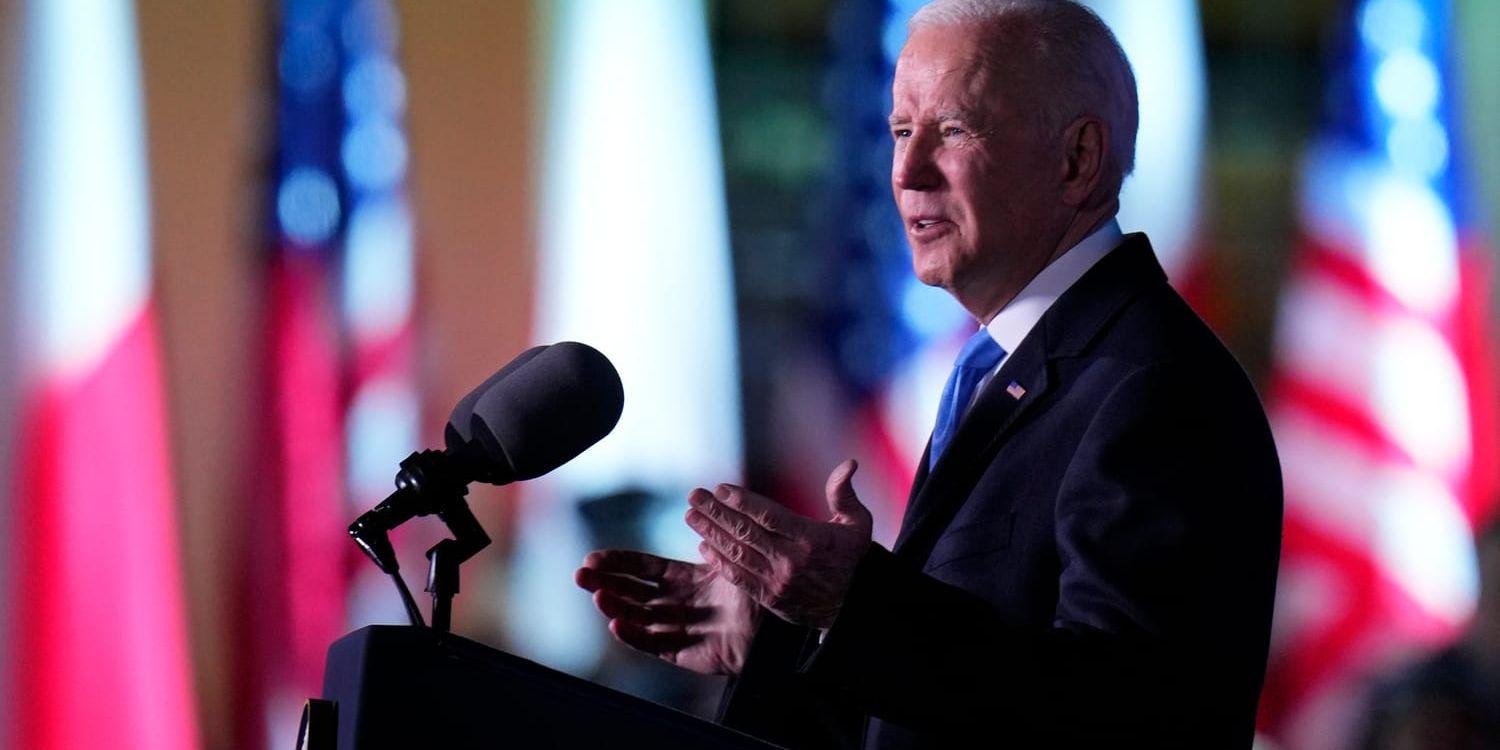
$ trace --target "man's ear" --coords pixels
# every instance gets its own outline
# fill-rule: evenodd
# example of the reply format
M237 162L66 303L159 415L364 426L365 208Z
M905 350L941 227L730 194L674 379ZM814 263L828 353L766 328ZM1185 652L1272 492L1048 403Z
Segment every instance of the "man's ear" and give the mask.
M1103 178L1103 167L1109 141L1108 124L1101 118L1085 114L1076 120L1064 131L1062 139L1063 151L1062 177L1063 199L1067 205L1082 208L1088 207L1095 192Z

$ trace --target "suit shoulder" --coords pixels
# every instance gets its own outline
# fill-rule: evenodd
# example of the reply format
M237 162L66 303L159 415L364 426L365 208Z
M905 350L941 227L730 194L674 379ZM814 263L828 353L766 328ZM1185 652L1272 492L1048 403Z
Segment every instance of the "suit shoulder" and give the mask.
M1166 365L1171 369L1232 375L1248 384L1243 368L1213 331L1168 284L1162 283L1142 292L1122 308L1119 313L1099 334L1094 347L1096 356L1117 358L1129 368Z

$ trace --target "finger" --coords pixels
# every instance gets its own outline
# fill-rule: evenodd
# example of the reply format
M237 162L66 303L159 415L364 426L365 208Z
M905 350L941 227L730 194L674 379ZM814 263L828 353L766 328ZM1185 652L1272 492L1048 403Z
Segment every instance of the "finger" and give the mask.
M603 614L609 618L623 620L633 625L685 627L703 622L711 618L713 613L708 608L687 606L671 602L649 603L634 602L602 591L596 593L593 598L595 606Z
M611 573L630 575L643 580L652 581L689 581L693 579L694 566L688 563L633 550L600 550L589 553L584 559L583 567Z
M754 572L730 560L725 555L703 541L699 546L700 553L714 571L757 601L762 603L763 594L767 589L767 582Z
M712 502L742 515L774 536L791 537L799 536L810 522L779 503L746 490L735 485L719 484L712 494Z
M852 478L858 467L858 463L853 459L848 459L835 468L829 476L825 485L825 494L834 522L856 525L869 524L873 521L870 512L859 500L852 484Z
M592 598L595 606L602 614L611 619L623 620L629 623L643 627L655 623L649 610L640 604L631 602L617 596L613 596L606 592L601 591L595 593Z
M774 554L783 538L770 533L751 517L718 500L714 495L700 489L689 494L689 503L692 507L687 516L688 524L702 535L707 531L693 524L706 520L721 529L733 539L744 543L766 555Z
M732 561L759 572L767 573L772 570L766 555L775 555L766 533L744 518L726 520L734 528L732 533L723 522L717 522L699 509L689 509L685 520L692 530Z
M682 650L702 641L703 636L689 633L682 629L662 630L654 630L613 618L609 624L609 630L618 640L635 649L661 657L671 663L675 663L677 655Z
M664 586L640 580L630 576L605 572L592 568L578 568L575 574L575 581L579 587L591 592L606 591L639 602L644 602L675 591L671 584Z

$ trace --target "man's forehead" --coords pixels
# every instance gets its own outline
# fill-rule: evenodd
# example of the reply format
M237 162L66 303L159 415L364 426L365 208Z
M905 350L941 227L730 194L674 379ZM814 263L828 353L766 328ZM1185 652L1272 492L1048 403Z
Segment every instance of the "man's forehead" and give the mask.
M994 51L984 48L966 35L920 36L930 30L922 29L914 33L898 60L892 87L894 114L900 114L907 109L938 110L952 114L990 109L994 103L997 66L994 62Z

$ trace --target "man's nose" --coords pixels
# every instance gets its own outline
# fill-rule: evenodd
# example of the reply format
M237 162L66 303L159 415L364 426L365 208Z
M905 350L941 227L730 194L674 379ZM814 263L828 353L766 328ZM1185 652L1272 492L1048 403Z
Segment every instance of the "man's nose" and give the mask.
M914 134L904 143L898 145L893 156L892 173L892 184L899 190L927 190L936 187L940 180L940 175L936 167L932 146L927 143L927 139Z

